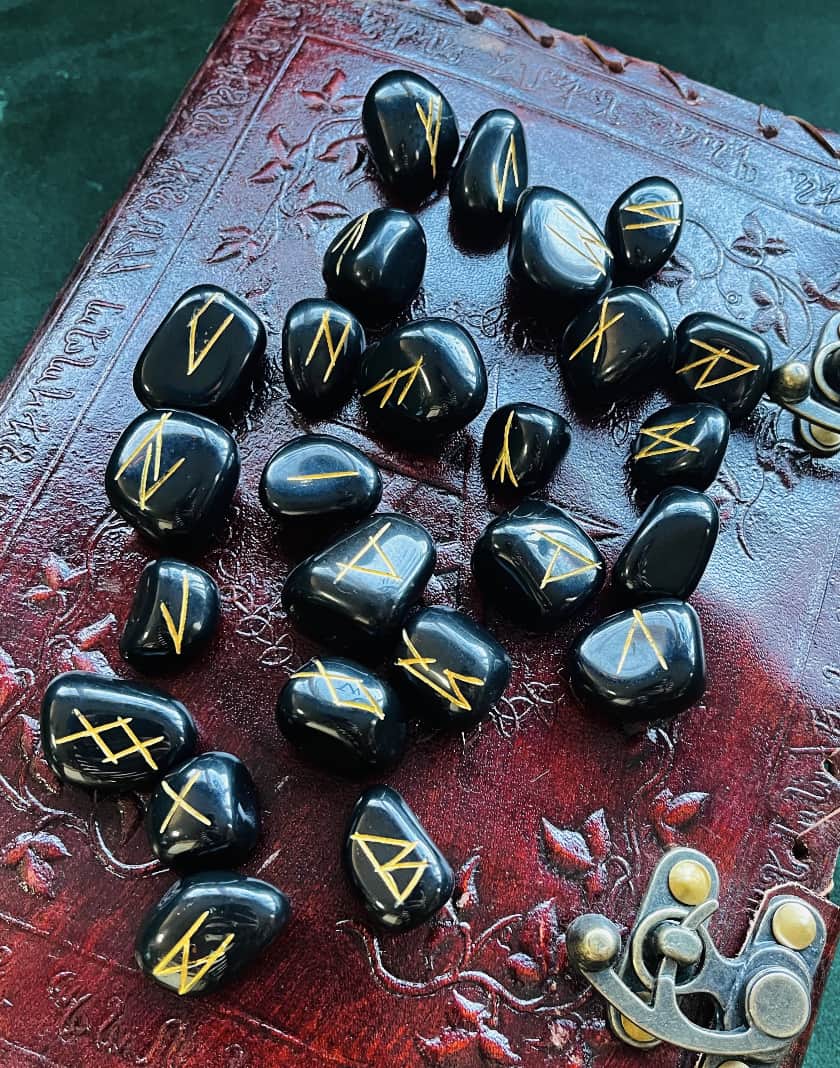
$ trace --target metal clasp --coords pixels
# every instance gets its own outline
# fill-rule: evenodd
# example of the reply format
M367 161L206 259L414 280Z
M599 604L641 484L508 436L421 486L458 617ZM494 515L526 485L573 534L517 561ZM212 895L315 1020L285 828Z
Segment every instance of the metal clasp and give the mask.
M840 450L840 316L834 315L823 327L817 349L811 364L796 360L781 365L772 374L767 391L770 398L795 416L795 430L805 445L812 451L821 455L832 455Z

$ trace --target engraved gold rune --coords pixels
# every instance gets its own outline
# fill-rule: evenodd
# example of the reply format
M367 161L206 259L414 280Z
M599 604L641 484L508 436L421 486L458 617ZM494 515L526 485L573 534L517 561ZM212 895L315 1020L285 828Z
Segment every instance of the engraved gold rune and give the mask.
M539 529L535 529L534 533L551 544L554 549L540 584L540 590L552 583L565 580L587 571L599 569L602 565L601 561L593 560L589 557L574 550L557 537ZM561 554L565 554L578 562L578 566L573 566L567 570L555 574L554 569Z
M518 481L512 468L509 445L509 436L515 411L511 410L505 426L502 446L491 474L491 479L497 479L503 484L507 476L514 487L518 487Z
M192 938L201 928L210 914L210 910L203 912L185 933L155 966L152 974L156 977L171 975L179 975L178 995L183 995L188 993L203 977L216 961L223 957L235 937L234 933L227 934L215 949L205 956L191 960Z
M700 367L704 368L693 388L697 390L720 385L758 370L759 366L734 355L727 348L719 348L702 341L691 339L691 344L708 352L708 356L702 357L678 369L676 373L683 374ZM709 377L717 371L718 364L723 361L723 371L728 365L736 368L736 370L719 374L714 378Z
M338 583L350 571L354 571L400 582L401 578L387 554L379 543L381 538L391 526L390 522L383 525L374 535L368 538L366 543L352 558L348 563L339 563L337 574L333 582ZM363 566L359 562L372 552L382 566L378 567Z
M138 752L152 770L159 770L156 762L149 750L152 746L165 740L165 736L159 736L145 740L139 738L131 726L132 718L120 716L95 728L81 711L75 708L72 711L84 729L75 733L56 739L54 745L60 745L76 741L86 737L91 738L103 754L102 762L118 764L121 759ZM101 735L120 728L132 744L128 747L115 752Z
M201 318L211 305L222 296L217 292L212 294L202 306L191 317L188 324L188 345L187 376L191 376L200 366L213 347L234 319L234 313L228 314L209 339L206 340L200 350L196 354L197 332Z
M640 434L651 439L636 454L636 459L661 456L677 452L687 452L700 453L699 447L687 442L681 441L676 435L682 430L695 424L695 419L691 418L686 420L640 429Z
M165 412L130 454L114 476L115 480L120 479L140 453L144 453L138 496L140 510L145 510L150 499L175 473L185 462L185 458L181 457L161 476L160 471L161 467L163 436L166 424L171 417L172 412Z
M196 820L206 826L212 826L212 821L195 807L185 800L200 775L200 771L193 771L180 793L174 791L170 785L164 780L161 784L163 790L172 800L172 804L159 829L159 833L163 833L169 825L176 813L180 810L184 811Z
M577 241L572 240L548 222L547 228L560 242L582 257L602 275L606 275L600 253L612 258L612 251L605 245L586 221L576 217L571 213L559 206L555 206L555 210L568 222L573 231Z
M492 170L493 183L497 196L497 207L498 213L502 214L509 173L512 173L514 184L517 189L520 185L514 136L511 132L503 169L501 182L498 175L498 163L494 159Z
M649 645L660 665L664 670L668 670L668 665L651 632L638 609L633 609L633 621L628 630L617 669L616 674L620 676L637 631L641 632Z
M678 199L645 202L640 204L633 204L623 207L622 211L642 218L646 221L636 221L624 224L621 228L625 231L639 230L662 226L675 227L679 224L679 211L683 203ZM671 207L678 209L674 215L667 214L662 210Z
M335 251L340 251L336 267L336 274L340 273L343 260L346 253L351 250L355 250L358 246L364 233L370 212L366 212L364 215L360 216L346 233L335 242Z
M457 707L466 711L472 711L472 706L457 683L462 683L466 685L483 686L486 680L457 673L448 668L438 673L443 675L447 683L447 689L440 685L435 679L430 667L437 662L435 658L423 656L409 638L404 629L401 636L412 656L396 660L396 666L401 667Z
M424 359L421 355L415 363L399 371L393 371L388 373L374 385L365 391L362 396L366 397L382 390L382 396L379 404L380 410L390 400L400 382L405 380L397 398L397 403L402 404L405 400L417 377L421 373Z
M338 471L322 472L288 476L286 481L299 482L312 481L359 476L358 470L336 470Z
M429 151L432 176L436 177L437 154L442 114L442 99L440 95L435 95L428 102L428 114L419 102L415 102L417 112L424 130L425 138Z
M317 670L312 672L298 672L290 677L295 679L302 678L322 679L333 703L338 707L357 709L369 713L379 719L384 719L384 713L380 705L360 678L352 675L335 672L328 672L320 660L314 659ZM335 683L353 685L364 700L348 699L340 696Z
M608 311L609 299L605 297L602 304L598 323L586 337L569 356L569 362L575 359L589 344L594 344L592 355L593 365L597 360L600 354L605 334L618 322L624 317L624 312L616 313L608 321L606 317Z
M328 365L324 373L322 381L327 382L345 345L350 331L351 323L348 319L336 344L333 338L330 323L330 310L324 310L318 330L314 338L303 366L308 366L316 352L322 337L324 338L327 350L328 360Z
M430 861L417 859L410 860L405 859L417 850L418 842L382 836L355 833L350 836L352 841L357 842L376 873L386 886L394 898L394 903L400 905L410 896ZM395 850L388 860L383 863L375 854L372 845L386 846ZM409 871L413 873L401 890L393 874L398 871Z
M160 603L160 612L173 643L175 654L180 656L182 649L182 644L188 617L189 597L189 578L185 571L182 576L182 584L181 601L177 628L168 606L162 599Z

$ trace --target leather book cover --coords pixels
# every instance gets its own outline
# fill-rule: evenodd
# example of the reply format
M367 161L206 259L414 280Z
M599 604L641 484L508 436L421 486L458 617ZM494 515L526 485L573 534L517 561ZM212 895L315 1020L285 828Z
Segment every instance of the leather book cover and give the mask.
M826 900L838 849L839 561L840 467L799 447L787 415L766 400L734 434L712 494L721 508L722 532L694 602L704 627L709 683L703 701L670 722L629 738L572 700L565 660L572 638L613 607L609 591L554 635L527 636L484 609L468 568L472 546L494 512L478 468L483 423L498 404L536 397L571 420L573 446L545 496L570 510L613 561L640 516L625 465L636 426L665 400L662 394L585 417L567 399L556 360L562 326L523 319L509 299L504 249L476 254L454 238L445 194L418 212L429 241L428 271L410 314L451 316L473 332L487 365L491 392L483 415L431 457L394 448L370 433L354 401L330 421L306 422L289 404L280 369L280 326L293 301L322 294L321 256L343 221L387 201L366 156L359 115L364 92L383 71L404 66L430 77L452 101L463 137L481 112L502 105L525 123L532 182L556 186L580 200L600 223L616 196L643 175L664 174L682 189L688 216L677 254L648 286L675 322L696 309L731 316L766 337L777 361L809 356L822 332L838 324L838 139L808 124L739 100L659 67L472 0L241 0L126 194L107 218L0 394L0 1064L14 1066L419 1066L434 1064L686 1068L698 1059L669 1045L639 1053L611 1037L602 1000L566 967L565 930L574 915L598 910L628 929L656 861L673 843L699 848L719 866L722 897L710 930L722 951L736 953L764 896L792 882L811 891L830 932L814 1005L838 934L838 910ZM41 755L38 724L40 698L51 677L71 667L133 678L117 647L138 575L155 551L109 509L102 476L119 432L140 411L131 376L142 347L179 294L197 282L218 283L250 302L270 330L265 373L233 430L242 452L241 485L222 533L198 562L220 582L224 620L210 650L187 669L158 683L187 704L199 724L201 748L234 751L252 768L262 798L263 841L245 868L288 893L294 916L274 946L239 979L207 998L179 999L142 977L132 958L138 920L173 881L151 858L142 824L143 798L95 796L59 783ZM279 602L286 573L311 546L281 538L257 500L260 471L276 447L311 427L361 446L383 469L384 506L420 518L437 540L439 561L425 599L465 608L504 641L515 663L512 684L490 721L465 738L417 732L405 761L387 780L402 793L458 872L452 903L435 921L399 938L374 934L341 869L341 842L358 787L301 762L275 729L274 704L282 683L317 648L290 627ZM785 1062L800 1063L807 1032Z

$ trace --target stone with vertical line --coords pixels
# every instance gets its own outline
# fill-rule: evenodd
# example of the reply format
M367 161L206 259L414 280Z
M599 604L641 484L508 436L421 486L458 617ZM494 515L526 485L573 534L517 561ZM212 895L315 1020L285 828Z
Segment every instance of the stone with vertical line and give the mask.
M479 228L485 238L488 229L503 234L512 219L518 198L528 184L528 162L524 130L518 116L504 109L494 109L479 117L470 131L449 181L449 195L453 216L462 227L469 229Z

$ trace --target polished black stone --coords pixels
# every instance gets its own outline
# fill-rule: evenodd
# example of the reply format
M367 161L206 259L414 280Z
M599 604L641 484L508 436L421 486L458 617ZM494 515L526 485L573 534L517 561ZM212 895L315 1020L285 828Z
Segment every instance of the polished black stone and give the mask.
M41 706L41 735L44 754L51 767L63 779L75 785L116 790L136 789L150 784L192 754L196 741L196 729L190 714L181 703L160 691L144 685L95 675L87 672L75 671L56 676L46 689Z
M772 368L772 357L768 344L760 335L738 324L709 313L699 312L688 316L677 326L673 365L676 382L695 399L717 405L727 412L732 423L737 423L754 409L767 386Z
M583 310L568 326L562 340L561 361L567 384L574 394L588 403L607 403L660 382L666 377L674 343L674 334L668 317L657 301L642 289L628 286L610 290L602 299Z
M423 228L414 216L398 209L383 208L370 211L348 223L331 242L325 253L322 272L324 280L332 296L352 309L366 321L379 322L392 316L407 306L418 292L425 270L427 247Z
M633 723L673 716L699 700L705 688L705 668L702 635L698 618L690 605L676 599L662 599L608 617L579 639L571 652L571 679L575 692L582 701L611 715L622 722Z
M240 464L236 443L225 429L205 417L184 412L153 410L140 415L123 432L110 458L105 475L105 489L112 507L127 521L154 542L178 555L190 555L201 550L223 520L238 483Z
M141 402L149 408L173 408L211 413L226 409L243 394L265 352L266 332L263 323L247 305L234 295L215 285L198 285L184 293L168 313L141 354L134 372L134 389Z
M435 726L445 726L464 730L484 719L501 698L510 679L511 661L505 650L489 632L460 612L447 607L428 607L420 610L404 624L394 659L396 684L407 703L420 717Z
M365 334L360 322L350 311L331 301L322 299L306 299L295 303L286 314L282 334L282 364L285 381L292 403L303 412L317 414L328 412L346 400L351 392L357 366L365 345Z
M146 830L153 853L167 866L183 868L237 866L253 851L259 836L259 819L256 789L248 769L237 757L225 752L208 752L195 757L171 771L158 785L149 802L146 815Z
M632 447L631 462L633 477L639 486L652 491L675 483L703 491L714 481L724 456L729 438L730 426L727 414L714 405L699 403L688 403L668 407L653 414L643 423Z
M335 657L312 659L293 674L280 692L276 710L278 726L287 739L310 760L346 775L357 776L389 770L397 764L404 753L407 736L407 726L398 697L390 685L354 661Z
M519 195L528 185L528 161L523 127L517 116L505 109L495 109L479 117L467 138L449 182L449 194L453 215L459 224L469 228L498 229L510 223Z
M622 193L612 206L608 214L605 233L613 253L616 276L623 280L641 282L661 269L674 252L681 233L684 216L684 203L678 188L666 178L648 177L637 182Z
M262 474L259 493L264 508L270 515L286 524L312 520L355 520L373 512L379 503L382 493L382 481L378 468L362 453L353 446L327 435L311 434L296 438L277 450L268 462Z
M605 576L605 561L597 547L582 528L561 508L542 501L526 500L510 511L491 521L476 543L472 557L472 568L483 594L505 615L532 629L549 629L577 611L602 588Z
M499 407L489 419L484 430L481 454L481 467L490 488L498 492L509 490L528 492L544 487L569 448L571 433L567 421L556 412L527 402L517 402Z
M716 541L719 527L719 516L716 504L702 492L685 487L669 487L661 492L650 504L616 562L612 574L613 585L624 598L635 603L666 597L686 599L693 593L705 570Z
M206 571L177 559L163 558L149 563L141 574L127 621L120 639L121 656L140 670L155 671L175 668L202 650L215 631L220 614L220 597L217 584Z
M530 294L550 299L552 308L560 316L597 300L612 283L612 255L601 232L586 212L575 200L554 189L539 186L526 189L518 200L511 229L508 253L509 274Z
M391 932L405 931L426 921L444 906L451 896L454 886L452 869L400 794L386 786L375 786L363 793L353 810L344 846L343 857L352 885L363 901L370 916L377 925Z
M459 430L472 420L481 410L487 397L487 375L482 357L472 337L457 323L441 317L410 321L367 349L360 364L358 386L366 413L375 428L403 440L424 441Z
M446 179L458 150L459 136L456 120L450 104L438 88L422 76L403 70L393 70L379 77L367 91L362 110L362 124L372 159L381 178L390 190L406 200L415 201L424 198Z
M290 906L286 895L266 882L227 871L207 871L187 875L172 886L142 919L135 945L135 959L142 971L162 986L179 995L196 995L210 992L239 972L271 943L289 920Z
M394 513L379 513L363 521L328 547L304 560L289 574L282 592L282 603L293 624L317 640L343 648L358 648L381 653L383 643L393 638L409 609L420 597L434 569L437 554L432 538L420 524L405 516Z

